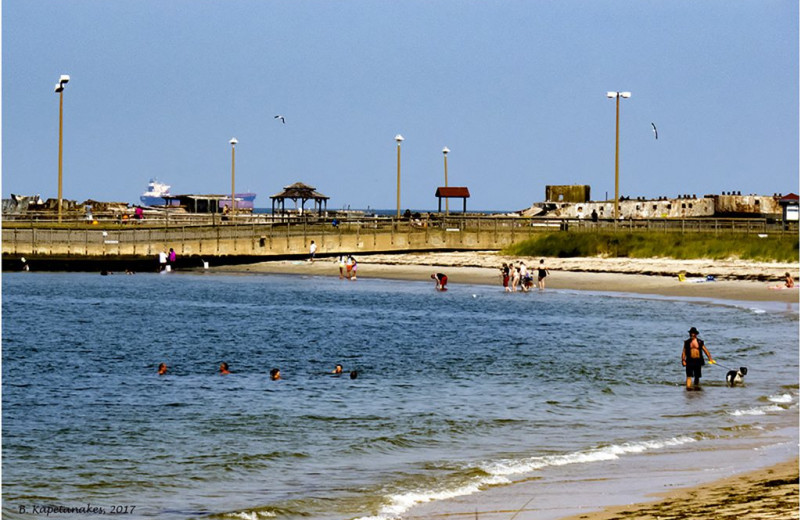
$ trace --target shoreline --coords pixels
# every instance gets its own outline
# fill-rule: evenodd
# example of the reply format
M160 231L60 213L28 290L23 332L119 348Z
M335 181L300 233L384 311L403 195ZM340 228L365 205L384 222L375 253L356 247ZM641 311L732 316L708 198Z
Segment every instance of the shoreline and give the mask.
M632 259L573 258L569 259L546 258L545 264L550 273L546 279L546 289L612 292L656 295L666 297L685 297L715 300L753 301L798 304L799 289L769 289L780 284L784 271L794 272L799 269L797 265L759 263L735 261L651 259L644 260ZM535 269L538 264L539 258L511 258L492 252L459 252L455 253L410 253L387 255L358 255L358 279L378 278L429 282L431 273L442 272L448 275L450 289L462 284L494 285L502 290L499 267L505 262L524 262ZM281 260L231 266L212 267L214 271L236 273L281 274L339 277L338 266L335 258L319 258L314 263L302 260ZM686 281L680 282L678 276L682 271L687 273ZM714 282L704 281L707 275L715 276ZM765 277L770 281L759 281L758 277Z
M700 453L666 454L659 464L644 462L648 469L624 462L618 463L628 471L617 468L573 474L569 468L554 471L555 476L543 481L538 478L485 489L473 495L416 505L406 512L406 517L415 520L440 518L461 519L572 520L696 520L735 517L741 520L796 520L800 505L798 475L797 428L791 427L789 448L755 463L751 461L753 446L747 448L718 445ZM773 290L787 270L795 274L799 266L735 261L596 259L546 259L545 264L550 271L546 289L625 293L715 302L764 302L778 310L798 313L798 290ZM458 290L460 283L495 286L503 291L498 267L504 262L523 262L536 268L539 258L510 258L491 252L465 253L422 253L358 256L358 279L377 278L426 282L433 286L430 274L443 271L449 278L449 288ZM338 263L333 258L320 258L314 262L285 260L212 268L219 272L339 277ZM698 278L696 282L677 280L681 271ZM589 499L584 507L577 506L578 495ZM708 273L716 277L715 282L700 282ZM688 470L697 464L714 470ZM528 509L524 505L527 499L536 496ZM565 502L565 494L573 498Z

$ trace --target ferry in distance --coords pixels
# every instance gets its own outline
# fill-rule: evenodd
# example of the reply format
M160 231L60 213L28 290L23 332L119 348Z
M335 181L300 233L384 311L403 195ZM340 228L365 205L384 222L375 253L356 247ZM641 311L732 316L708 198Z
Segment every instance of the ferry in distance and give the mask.
M146 190L140 197L141 202L145 205L150 206L160 206L168 204L164 197L171 197L170 190L171 186L160 182L155 179L150 179ZM235 194L237 208L250 209L254 208L254 201L257 193L249 192ZM219 207L222 208L226 206L230 206L230 198L224 198L219 201ZM174 199L171 204L179 203Z

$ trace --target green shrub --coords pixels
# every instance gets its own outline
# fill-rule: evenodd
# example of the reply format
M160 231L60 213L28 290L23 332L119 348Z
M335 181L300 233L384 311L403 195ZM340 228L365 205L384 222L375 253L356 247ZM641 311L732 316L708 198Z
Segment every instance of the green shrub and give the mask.
M519 256L582 257L604 256L613 257L648 258L663 257L679 259L697 259L701 258L716 259L737 258L745 260L764 261L798 262L798 237L790 235L761 237L755 234L717 235L709 233L694 233L690 234L647 232L632 233L628 232L591 232L571 233L557 232L542 235L510 246L503 250L503 254Z

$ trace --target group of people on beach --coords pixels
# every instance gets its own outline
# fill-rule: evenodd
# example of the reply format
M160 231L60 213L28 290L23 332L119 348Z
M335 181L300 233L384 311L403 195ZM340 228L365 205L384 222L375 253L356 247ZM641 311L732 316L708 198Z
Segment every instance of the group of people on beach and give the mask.
M504 263L500 269L505 292L517 292L518 287L523 292L527 292L533 288L533 275L528 269L522 260L517 265ZM544 290L545 286L545 278L548 276L549 272L544 263L544 259L541 259L537 271L538 278L537 283L539 290Z
M351 281L357 280L357 262L353 256L342 254L338 256L337 260L339 268L339 278L342 279L346 278Z
M272 368L269 373L270 380L276 381L282 379L280 368ZM230 375L231 373L228 363L222 362L219 367L218 371L220 375ZM330 373L335 376L339 376L343 374L343 366L340 364L336 364L334 368ZM158 375L166 375L168 372L168 366L164 363L160 363L157 370ZM350 379L356 379L358 376L358 370L351 370L349 374Z

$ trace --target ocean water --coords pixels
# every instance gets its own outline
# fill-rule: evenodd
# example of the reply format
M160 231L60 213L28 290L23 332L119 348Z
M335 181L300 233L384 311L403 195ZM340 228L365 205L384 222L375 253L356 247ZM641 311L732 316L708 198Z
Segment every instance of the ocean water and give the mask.
M433 283L366 279L352 282L326 277L175 272L170 274L4 273L2 279L2 465L4 518L30 518L34 507L53 507L57 518L86 518L85 507L119 511L127 518L294 519L400 518L416 504L463 495L533 477L564 465L589 468L644 452L701 450L704 443L759 442L773 431L796 424L798 409L798 306L727 304L606 293L560 291L508 294L497 287L452 284L448 293L436 293ZM705 366L702 392L685 392L680 353L689 326L697 326L715 359L729 367L748 366L744 387L725 388L725 367ZM267 374L273 366L281 369L283 380L271 382ZM222 377L216 369L225 360L233 373ZM344 377L329 374L337 362L345 367ZM161 361L170 366L167 376L155 374Z

